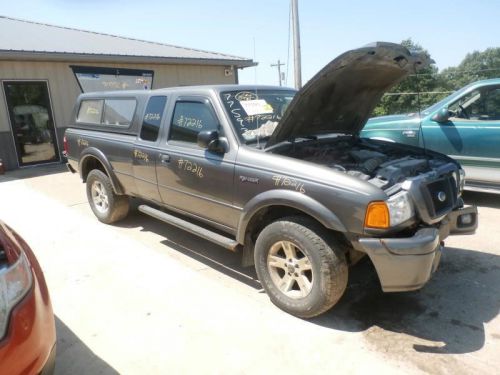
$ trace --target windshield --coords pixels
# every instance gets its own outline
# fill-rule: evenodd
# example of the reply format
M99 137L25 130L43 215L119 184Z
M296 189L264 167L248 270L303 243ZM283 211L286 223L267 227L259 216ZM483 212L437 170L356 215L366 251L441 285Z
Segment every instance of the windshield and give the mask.
M259 90L247 90L229 91L221 92L221 98L233 125L241 141L246 144L258 143L270 137L275 129L296 93L295 91L288 90L257 89Z

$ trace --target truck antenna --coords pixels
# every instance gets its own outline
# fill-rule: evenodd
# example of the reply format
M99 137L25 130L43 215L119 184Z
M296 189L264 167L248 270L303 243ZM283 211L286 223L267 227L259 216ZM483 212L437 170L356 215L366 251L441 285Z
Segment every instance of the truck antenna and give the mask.
M418 131L420 135L422 140L422 144L424 151L424 155L428 156L427 155L427 149L425 143L425 139L423 131L422 122L421 111L420 90L420 81L417 68L416 67L419 62L418 61L414 63L414 67L416 83L417 89L416 88L417 98L417 102L419 121L419 131Z

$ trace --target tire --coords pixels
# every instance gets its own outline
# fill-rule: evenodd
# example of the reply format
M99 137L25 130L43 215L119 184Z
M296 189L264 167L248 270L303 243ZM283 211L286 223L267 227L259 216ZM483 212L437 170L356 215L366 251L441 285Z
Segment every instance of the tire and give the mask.
M311 318L327 311L337 303L345 291L348 279L348 268L346 260L340 246L324 228L309 218L297 216L280 219L266 226L259 235L256 242L254 255L255 265L258 277L264 289L274 304L281 309L295 316L302 318Z
M129 201L128 196L115 194L109 178L107 175L100 170L94 169L88 175L86 181L86 189L88 201L91 208L98 220L106 224L110 224L121 220L127 216L129 209Z

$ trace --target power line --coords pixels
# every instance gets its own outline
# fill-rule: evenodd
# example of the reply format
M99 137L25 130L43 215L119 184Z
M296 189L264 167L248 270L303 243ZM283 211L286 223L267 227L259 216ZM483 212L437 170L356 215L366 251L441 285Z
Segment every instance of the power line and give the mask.
M410 92L392 93L386 93L383 95L389 96L404 95L408 95L427 94L449 94L455 92L453 91L430 91L426 92Z
M447 75L461 74L470 73L476 73L492 71L500 71L500 68L487 68L489 69L471 70L455 70L451 72L447 72L427 73L418 73L418 76L426 76ZM416 74L411 74L408 76L414 77L415 75Z

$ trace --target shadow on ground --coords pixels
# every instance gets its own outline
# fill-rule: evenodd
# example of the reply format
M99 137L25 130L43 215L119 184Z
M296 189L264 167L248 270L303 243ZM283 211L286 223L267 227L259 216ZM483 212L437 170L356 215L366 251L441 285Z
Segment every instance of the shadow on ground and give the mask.
M62 374L60 375L70 374L74 375L85 374L114 375L119 373L108 364L92 352L56 315L55 319L56 323L57 340L56 365L55 374Z
M401 346L410 347L412 351L445 354L474 352L482 348L485 342L484 323L493 319L498 315L500 306L500 256L469 249L446 248L439 268L429 283L420 291L404 293L383 293L380 288L377 276L371 263L368 259L350 269L349 286L341 300L331 311L309 322L329 328L351 332L365 332L369 341L383 351L401 351ZM162 243L179 252L189 256L208 266L256 289L262 290L252 267L244 268L240 266L240 256L179 229L133 211L119 226L139 228L143 231L155 233L166 238ZM381 327L386 333L371 333L373 327ZM500 336L492 335L493 340L500 340ZM391 336L384 340L384 335ZM400 333L405 335L394 335Z
M369 261L364 262L351 270L349 287L338 305L328 313L313 320L316 324L335 329L360 332L376 326L388 331L409 335L425 340L436 342L438 344L413 344L413 349L418 352L450 354L455 353L467 353L479 350L484 346L485 338L484 323L493 319L498 315L500 307L500 256L471 250L451 248L445 248L440 267L429 283L420 291L405 293L385 293L381 292L376 274ZM401 340L381 340L375 335L366 335L375 346L383 346L384 350L398 350L402 344Z
M166 238L162 243L178 252L190 257L211 268L229 276L253 288L260 290L262 289L253 267L241 267L241 254L229 251L206 240L200 238L185 231L150 217L137 211L137 206L143 202L137 200L133 200L131 206L131 211L128 217L124 220L112 225L121 227L140 228L144 232L152 232Z
M15 180L32 178L42 176L68 172L68 170L65 164L59 163L53 163L55 164L43 165L39 165L31 167L26 167L10 171L4 172L6 173L0 176L0 182L11 181Z

